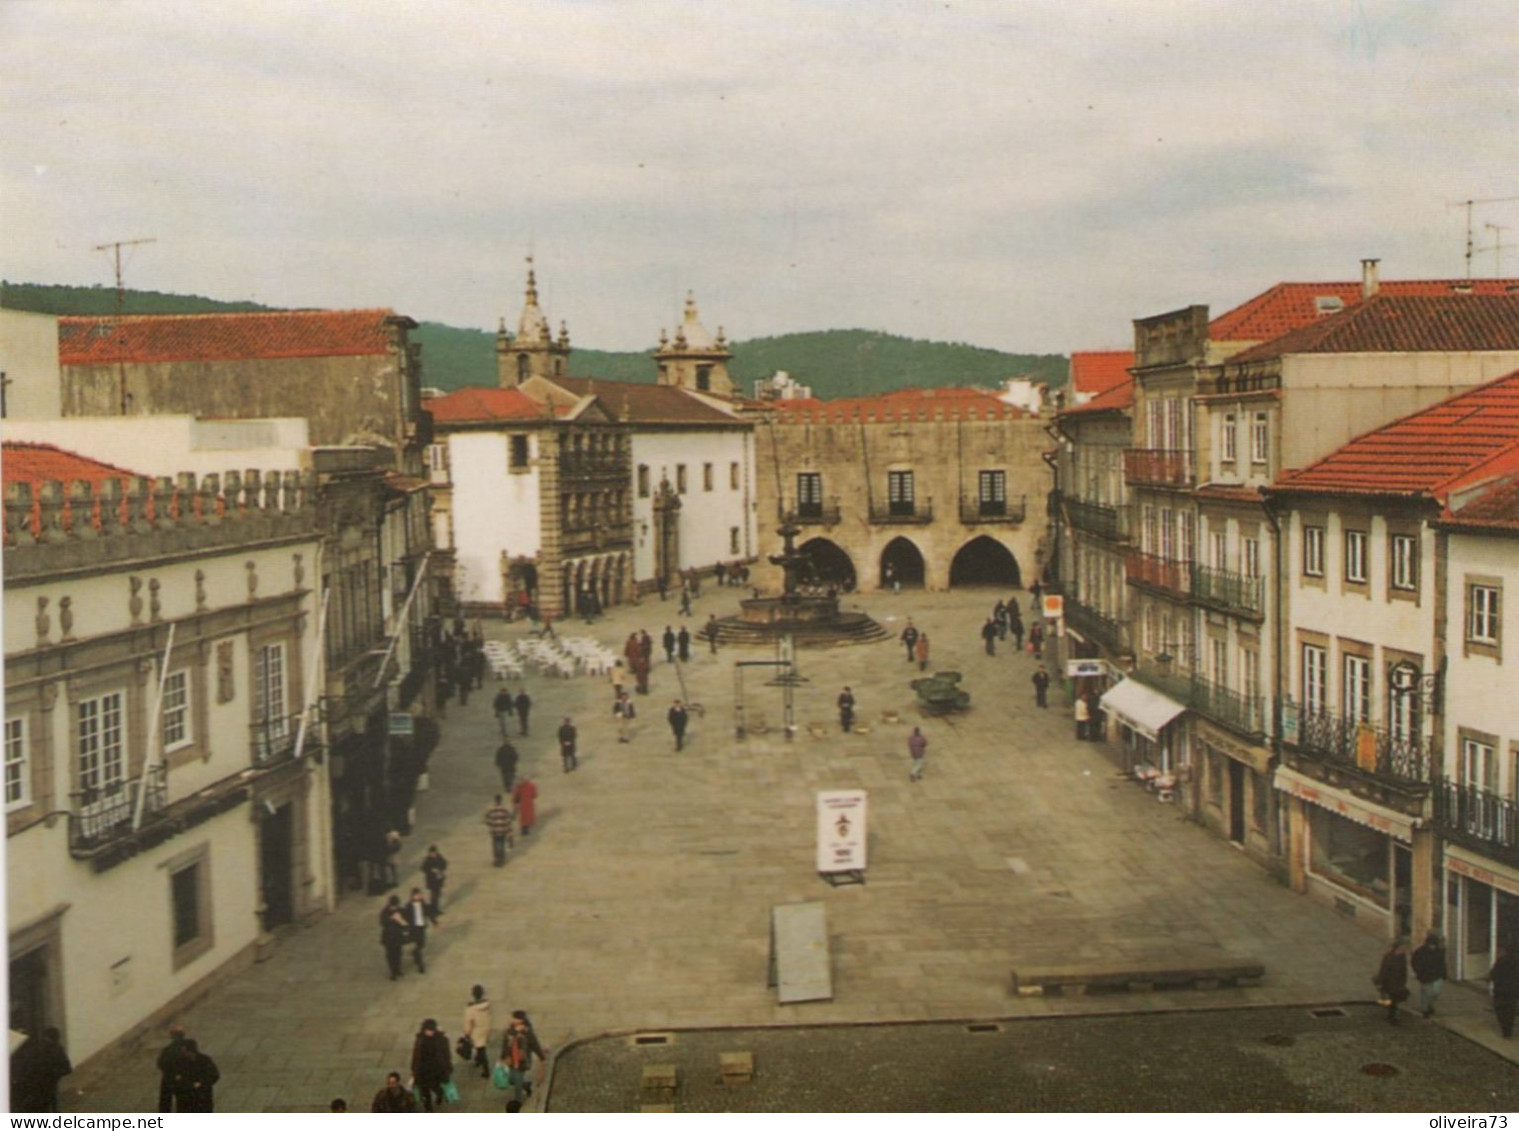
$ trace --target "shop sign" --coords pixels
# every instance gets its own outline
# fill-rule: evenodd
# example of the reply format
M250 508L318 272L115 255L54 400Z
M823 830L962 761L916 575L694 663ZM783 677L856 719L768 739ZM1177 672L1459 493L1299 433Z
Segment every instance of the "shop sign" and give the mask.
M817 836L816 870L820 873L863 871L866 867L866 790L845 790L841 791L820 791L816 794Z
M393 712L389 714L388 733L391 737L404 737L409 738L414 736L415 726L415 717L408 712Z
M1071 678L1099 678L1108 676L1108 664L1104 659L1072 659L1067 661L1066 675Z

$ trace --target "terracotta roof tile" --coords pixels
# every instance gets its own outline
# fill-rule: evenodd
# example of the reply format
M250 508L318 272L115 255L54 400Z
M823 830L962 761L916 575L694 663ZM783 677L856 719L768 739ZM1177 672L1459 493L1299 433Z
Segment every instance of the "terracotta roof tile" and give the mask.
M578 396L594 395L614 418L621 419L625 411L629 422L641 424L728 425L742 424L740 420L677 387L641 382L626 382L586 378L551 378L558 386Z
M66 497L73 482L89 482L93 493L97 484L110 480L122 480L124 491L131 480L142 478L142 474L44 443L9 441L0 444L0 480L5 484L28 483L33 489L31 527L34 535L41 534L40 487L50 481L63 482ZM65 506L65 527L72 525L71 508ZM98 502L92 520L99 527ZM153 503L150 497L148 504L150 517Z
M67 366L121 362L217 361L274 358L382 355L390 351L392 336L387 320L397 317L391 309L342 311L304 311L110 317L63 317L59 319L60 363Z
M1409 352L1430 351L1519 350L1519 294L1487 295L1401 296L1378 294L1345 310L1248 349L1229 359L1229 364L1240 364L1305 353Z
M1519 475L1511 475L1489 484L1458 508L1448 509L1442 526L1473 532L1489 530L1507 533L1519 533Z
M983 390L959 388L903 390L871 397L832 399L819 402L774 401L778 422L828 423L861 420L865 422L933 420L942 412L944 419L979 420L1008 420L1022 418L1026 413Z
M431 398L425 403L436 425L506 421L542 421L548 419L544 407L518 389L489 388L472 386L462 388L442 397Z
M1072 415L1124 411L1132 409L1134 398L1134 380L1130 378L1124 382L1107 390L1086 403L1064 410L1058 415L1062 418Z
M1113 351L1075 351L1070 356L1070 387L1079 393L1100 394L1131 380L1128 370L1134 365L1134 352L1130 350Z
M1285 474L1271 490L1280 493L1307 491L1341 494L1384 494L1419 495L1442 500L1452 490L1471 480L1519 469L1519 373L1515 372L1364 434L1306 468Z
M1262 342L1318 321L1327 315L1318 302L1321 298L1335 300L1340 310L1362 301L1362 284L1355 282L1280 283L1211 320L1209 330L1210 340L1217 342ZM1513 293L1519 288L1519 279L1459 280L1393 280L1380 282L1379 294L1398 296L1435 296L1461 294L1494 295Z

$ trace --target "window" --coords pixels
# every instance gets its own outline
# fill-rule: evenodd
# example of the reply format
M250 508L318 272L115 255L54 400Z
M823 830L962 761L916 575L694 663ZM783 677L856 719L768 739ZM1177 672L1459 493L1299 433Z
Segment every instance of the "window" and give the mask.
M254 706L257 742L256 755L262 759L280 751L289 731L285 682L285 655L283 642L261 646L255 654L254 689L255 699Z
M445 446L441 444L429 444L426 450L428 465L431 471L440 472L446 470L446 461Z
M1417 590L1417 541L1412 535L1393 535L1390 544L1390 584L1393 589L1408 591Z
M647 499L650 495L650 470L648 465L639 465L637 472L637 489L638 497Z
M1413 738L1418 728L1418 720L1420 685L1420 674L1418 668L1410 661L1403 661L1392 666L1388 672L1388 728L1391 736L1395 741L1406 742Z
M1257 578L1261 577L1260 543L1257 538L1241 538L1242 571L1247 578Z
M1326 700L1327 653L1324 647L1306 643L1302 647L1302 695L1304 711L1317 712L1324 710Z
M730 553L735 555L740 553L740 527L730 527Z
M162 730L164 747L166 751L189 745L193 738L191 724L189 671L182 669L170 673L164 682L162 696Z
M1227 658L1228 650L1226 640L1214 639L1210 642L1210 677L1215 685L1220 688L1227 688L1229 684L1229 678Z
M733 490L738 490L741 484L740 467L739 462L735 461L730 463L730 488Z
M1240 668L1238 689L1242 696L1251 701L1256 700L1259 694L1260 680L1260 654L1256 650L1242 647L1239 651Z
M1344 574L1346 582L1356 584L1365 584L1367 580L1367 535L1365 531L1355 530L1346 530L1345 535L1345 567Z
M202 845L169 860L164 866L169 878L174 969L180 969L214 947L212 916L210 846Z
M676 489L679 494L685 494L687 491L687 469L685 464L678 464L676 470Z
M5 719L5 749L4 772L5 801L7 810L22 807L30 802L29 758L27 726L25 718L18 717Z
M713 369L712 365L700 365L696 367L696 388L700 391L711 391L712 380L711 382Z
M509 469L515 471L527 470L530 460L529 437L524 434L514 434L509 437Z
M1228 567L1228 540L1226 532L1215 532L1211 534L1212 557L1212 566L1216 569L1225 571Z
M1371 665L1368 657L1348 653L1344 658L1344 677L1342 703L1344 717L1351 722L1369 722L1371 717Z
M1461 784L1491 791L1496 788L1496 750L1494 744L1469 737L1462 737L1459 772Z
M978 472L978 494L979 512L984 515L989 514L1001 515L1006 513L1006 473L1002 469Z
M796 478L797 506L799 517L822 517L822 503L821 474L814 472L798 473Z
M1314 577L1324 577L1324 540L1325 531L1322 526L1310 525L1303 527L1303 560L1302 567L1304 575Z
M200 926L198 889L199 865L193 865L174 874L171 878L174 924L174 945L176 949L186 946L198 939Z
M80 792L87 793L115 793L124 783L126 756L124 729L124 692L117 691L80 701L77 706L78 780Z
M714 489L714 467L712 463L708 462L703 464L703 490L709 492Z
M910 516L915 513L914 488L914 473L910 471L888 471L888 499L889 513L893 515Z
M1224 463L1231 464L1237 460L1237 435L1236 414L1231 412L1223 414L1221 436L1221 458Z
M1251 427L1251 464L1262 465L1268 463L1269 441L1268 415L1264 412L1256 412L1253 416Z
M1467 636L1469 641L1485 644L1497 644L1499 637L1500 590L1495 586L1472 584L1468 588L1468 603Z

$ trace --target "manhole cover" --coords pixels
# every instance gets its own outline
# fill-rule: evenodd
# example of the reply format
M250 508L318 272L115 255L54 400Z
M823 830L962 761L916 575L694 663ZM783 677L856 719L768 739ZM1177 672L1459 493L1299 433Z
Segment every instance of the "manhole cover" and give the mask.
M1361 1072L1366 1075L1378 1077L1391 1077L1399 1074L1400 1070L1394 1066L1384 1063L1370 1063L1361 1066Z
M1290 1046L1295 1044L1295 1037L1290 1035L1282 1034L1269 1034L1262 1038L1263 1042L1269 1045L1278 1046Z

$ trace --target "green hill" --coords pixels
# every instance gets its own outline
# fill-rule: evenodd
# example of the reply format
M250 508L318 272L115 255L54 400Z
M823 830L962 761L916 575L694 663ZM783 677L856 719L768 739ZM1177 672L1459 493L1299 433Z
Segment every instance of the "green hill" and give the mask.
M732 343L730 370L741 392L752 393L754 381L783 369L824 399L884 392L912 386L973 385L991 388L1007 377L1028 376L1056 387L1066 383L1067 359L1060 355L1014 354L965 344L914 340L878 331L854 329L796 333ZM413 336L422 345L423 383L446 390L495 383L494 333L424 321ZM116 312L117 292L107 286L81 287L0 282L0 307L61 315L108 315ZM576 349L571 358L571 373L614 380L653 382L656 369L649 353ZM248 302L229 302L200 297L127 290L122 297L124 314L210 313L280 309Z

